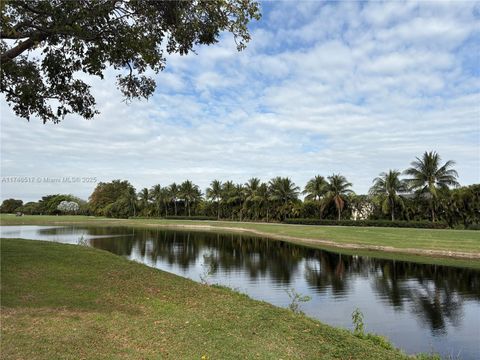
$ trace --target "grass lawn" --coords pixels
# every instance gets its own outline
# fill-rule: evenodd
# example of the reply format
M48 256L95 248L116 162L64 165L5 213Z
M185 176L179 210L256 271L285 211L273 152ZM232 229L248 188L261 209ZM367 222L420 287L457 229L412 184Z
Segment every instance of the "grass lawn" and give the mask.
M81 246L14 239L1 239L1 339L2 359L76 359L80 358L109 359L123 358L144 359L213 359L401 359L406 357L395 350L388 350L369 340L359 339L347 331L334 328L314 320L222 288L204 285L124 259L104 251Z
M343 246L340 252L371 255L379 257L439 264L475 267L480 267L480 231L466 230L393 228L377 227L308 226L304 225L270 224L241 222L213 221L167 220L159 219L131 219L125 220L80 216L29 216L17 217L10 215L0 215L1 225L30 224L42 225L57 224L77 224L103 226L105 225L116 226L207 226L211 228L249 230L290 241L328 249ZM470 254L478 259L461 259L456 253ZM319 243L324 240L328 243Z

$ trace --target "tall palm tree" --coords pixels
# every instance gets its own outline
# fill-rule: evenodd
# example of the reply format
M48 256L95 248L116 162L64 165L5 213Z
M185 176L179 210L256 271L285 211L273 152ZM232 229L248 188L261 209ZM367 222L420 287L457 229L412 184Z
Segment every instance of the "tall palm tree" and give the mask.
M225 217L229 217L233 220L234 213L233 208L233 203L235 199L233 199L235 194L235 184L231 181L226 181L222 186L222 198L224 201L225 205L224 209L224 213Z
M138 196L140 203L141 208L144 215L147 213L150 197L150 194L148 188L143 188L138 195Z
M239 220L242 221L243 210L245 199L245 190L243 185L241 184L236 184L235 187L234 195L230 200L234 203L238 205L239 209Z
M353 192L350 188L352 185L345 177L339 174L334 174L328 177L329 182L327 188L328 190L325 196L325 205L332 202L334 203L337 210L338 220L341 220L341 213L344 207L345 203L345 197Z
M157 217L161 217L161 213L160 208L162 204L164 196L164 190L159 183L158 185L154 185L150 191L150 193L151 197L155 204Z
M441 160L439 154L434 151L430 152L425 152L421 158L416 157L416 160L411 163L411 167L403 172L407 175L412 176L406 180L410 188L420 194L426 194L430 199L430 206L432 221L435 221L435 207L438 196L438 189L447 189L451 186L456 187L460 184L457 182L458 174L453 168L455 162L451 160L440 166Z
M290 178L276 177L269 182L270 192L270 199L278 203L279 205L279 211L281 219L285 218L290 211L289 211L294 202L298 200L298 196L300 188L293 183Z
M373 186L370 188L369 193L374 196L379 196L382 200L382 208L384 212L390 211L392 221L396 220L395 219L395 205L399 204L403 206L403 201L399 193L406 192L406 186L404 181L400 179L401 173L397 170L389 170L388 173L383 172L379 174L379 177L376 177L373 181Z
M161 188L160 194L160 198L162 199L165 210L165 215L167 218L168 214L168 205L171 201L171 196L170 191L166 186L165 188Z
M261 183L259 178L254 177L250 179L246 182L244 186L245 198L244 206L248 212L253 206L254 212L253 218L257 220L259 211L258 206L258 201L257 196Z
M308 181L303 192L302 193L306 195L305 200L313 201L318 203L320 211L320 219L322 216L322 211L323 207L321 201L328 192L328 183L323 176L318 175Z
M270 208L270 193L269 186L265 183L261 183L258 188L254 200L258 205L259 212L263 209L265 210L266 216L266 221L269 222Z
M126 190L124 194L123 195L126 200L129 207L129 212L133 210L133 214L134 218L136 215L137 199L137 195L134 187L130 185Z
M197 201L198 201L201 196L201 193L197 185L193 184L191 181L187 180L180 185L180 192L181 196L185 202L186 208L187 211L188 209L188 216L191 216L191 205Z
M217 180L213 180L210 185L210 186L206 191L206 195L207 199L211 199L213 201L217 202L217 219L220 219L220 209L222 197L222 185L221 181Z
M168 188L169 198L170 196L171 200L174 204L174 213L176 217L177 215L177 204L178 198L180 194L180 190L179 186L175 183L172 183Z

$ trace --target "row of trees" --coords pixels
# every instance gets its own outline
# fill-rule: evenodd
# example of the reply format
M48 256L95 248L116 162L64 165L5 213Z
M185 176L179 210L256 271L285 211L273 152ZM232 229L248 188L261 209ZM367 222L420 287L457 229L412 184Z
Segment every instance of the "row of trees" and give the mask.
M244 184L237 184L231 181L222 182L218 180L213 180L204 195L197 185L188 180L180 184L174 183L164 187L158 185L138 191L127 181L115 180L111 182L98 184L89 199L88 203L73 199L68 195L55 195L42 198L36 207L29 203L13 210L34 213L58 213L58 206L61 201L76 201L79 205L78 213L124 218L132 216L157 217L176 216L205 216L220 219L264 221L282 221L289 218L346 219L359 219L426 220L447 222L451 227L459 225L466 227L479 223L480 213L480 185L473 185L466 187L459 187L453 160L442 164L439 154L433 152L425 152L422 157L416 159L404 173L397 170L390 170L379 175L374 181L368 195L357 195L351 190L352 185L344 176L337 174L325 177L318 175L308 181L303 191L290 179L285 177L276 177L265 183L257 178L251 178ZM2 205L2 212L12 212L12 206L7 208ZM300 200L300 194L304 194L304 201Z
M185 215L183 216L201 215L234 220L282 220L286 218L302 215L302 202L299 198L300 190L288 177L276 177L266 183L257 178L251 178L244 184L236 184L231 181L222 182L218 180L214 180L207 189L204 197L199 187L188 180L180 184L174 183L165 187L156 185L149 189L144 187L138 194L128 181L115 180L109 183L100 183L90 197L90 207L95 215L118 217L133 216L137 215L150 217ZM344 208L346 196L353 194L350 183L341 175L334 174L326 180L322 177L318 176L311 180L303 192L306 196L307 201L312 201L322 200L320 207L322 214L329 205L335 206L339 219ZM315 182L319 180L323 181L326 187L324 196L316 192Z
M438 205L439 195L440 191L448 191L449 187L459 187L457 180L458 174L453 168L455 163L451 160L442 165L440 157L436 152L425 152L422 157L411 163L411 167L403 172L410 178L404 179L400 178L401 173L397 170L391 170L386 173L382 173L374 180L374 184L370 190L370 194L380 197L382 201L382 208L386 212L390 212L392 221L395 219L395 210L396 206L404 207L403 197L399 194L413 192L428 199L431 213L431 220L435 221L436 217L435 212Z
M55 194L51 195L43 196L38 202L28 202L24 204L22 200L14 199L7 199L3 201L0 210L1 213L14 213L19 212L25 214L37 215L41 214L46 215L73 214L89 214L89 205L86 201L72 195L66 194Z

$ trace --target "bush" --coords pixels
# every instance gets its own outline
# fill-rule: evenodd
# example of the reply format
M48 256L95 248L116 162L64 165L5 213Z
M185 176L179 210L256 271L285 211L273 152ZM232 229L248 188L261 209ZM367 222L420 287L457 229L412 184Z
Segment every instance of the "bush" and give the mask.
M378 220L339 220L329 220L292 218L294 219L285 219L282 223L289 224L314 225L346 226L375 227L388 227L411 228L443 229L448 228L447 224L442 222L416 221L400 221Z
M20 210L16 210L20 208L21 208L23 204L23 200L10 199L5 199L0 207L0 212L3 213L14 213Z
M471 224L467 226L467 229L470 230L480 230L480 224Z

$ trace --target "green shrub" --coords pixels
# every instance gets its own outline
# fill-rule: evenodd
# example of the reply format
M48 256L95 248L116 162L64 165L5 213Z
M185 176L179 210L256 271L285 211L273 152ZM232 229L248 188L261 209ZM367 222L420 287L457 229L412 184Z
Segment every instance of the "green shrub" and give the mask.
M412 228L444 229L449 227L446 223L441 222L419 221L400 221L378 220L330 220L326 219L322 220L318 219L310 219L295 218L283 220L283 223L290 224L313 225L347 226L374 227L389 227Z

